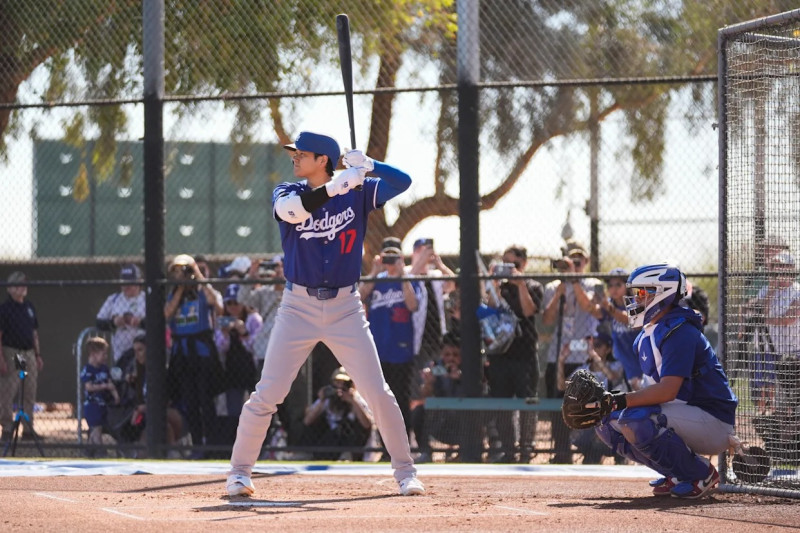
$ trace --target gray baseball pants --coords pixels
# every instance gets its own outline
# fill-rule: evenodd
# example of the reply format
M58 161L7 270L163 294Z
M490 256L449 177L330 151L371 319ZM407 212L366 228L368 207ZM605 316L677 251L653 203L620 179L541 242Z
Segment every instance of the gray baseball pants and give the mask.
M291 384L317 342L322 341L328 346L352 378L357 389L369 405L385 446L390 456L395 478L398 482L416 473L402 415L394 395L386 383L381 368L375 344L357 291L350 292L349 288L340 289L336 297L322 301L308 295L304 287L295 284L285 290L268 344L261 378L241 412L228 475L250 475L258 457L276 407L288 394Z

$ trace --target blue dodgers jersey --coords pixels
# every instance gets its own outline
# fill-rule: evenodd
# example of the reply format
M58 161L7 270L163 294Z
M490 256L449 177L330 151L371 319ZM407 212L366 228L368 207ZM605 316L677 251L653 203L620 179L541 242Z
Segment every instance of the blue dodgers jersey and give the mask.
M675 307L654 326L645 326L636 339L635 344L638 348L639 359L643 373L657 383L664 376L676 376L685 378L677 394L676 401L680 401L700 408L722 421L731 425L735 425L735 411L738 404L738 399L730 387L723 369L713 349L701 330L702 324L700 315L693 310L682 307Z
M110 374L107 365L103 364L98 367L88 364L81 369L80 379L81 383L85 385L86 383L101 384L108 382L110 379ZM105 406L109 404L114 400L111 391L106 390L100 391L85 391L84 396L84 404L92 403L101 406Z
M311 190L306 180L278 185L273 193L273 216L278 220L284 254L284 273L287 280L306 287L317 287L338 288L350 286L358 282L361 273L363 245L367 227L367 215L377 207L377 188L380 180L376 178L366 178L360 191L356 190L330 198L324 205L312 212L310 217L302 223L294 224L281 220L274 211L275 202L279 197L293 193L299 194Z
M368 314L369 326L375 341L380 360L389 363L404 363L412 361L414 356L414 330L411 318L412 314L405 303L401 281L394 282L376 282L368 303ZM422 297L422 284L418 282L411 282L419 302ZM387 277L386 272L382 272L377 277Z

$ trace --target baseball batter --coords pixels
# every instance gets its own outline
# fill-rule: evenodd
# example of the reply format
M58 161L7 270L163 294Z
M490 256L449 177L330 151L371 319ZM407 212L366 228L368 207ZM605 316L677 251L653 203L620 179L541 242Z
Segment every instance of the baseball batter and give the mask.
M715 455L727 449L734 433L735 413L738 402L713 349L703 334L700 314L678 304L687 294L686 278L679 269L668 264L640 266L630 274L626 285L633 295L626 297L629 326L643 328L634 342L646 386L638 391L626 393L604 391L598 382L596 401L581 400L579 405L569 405L582 394L574 389L582 379L572 378L564 398L564 416L570 427L588 427L603 420L595 430L599 437L617 453L659 472L663 477L650 483L654 495L691 499L701 498L715 489L720 479L717 470L703 455Z
M397 402L383 376L375 344L357 291L368 214L408 188L412 180L407 174L387 164L372 160L356 149L344 155L346 170L332 177L341 151L333 137L302 131L293 144L284 147L292 153L294 175L302 180L279 184L273 192L273 215L279 224L284 254L285 290L268 344L261 378L241 413L227 480L227 491L230 496L254 494L251 473L277 405L285 398L296 375L317 342L325 342L346 369L370 407L388 452L401 495L417 495L425 493L425 487L417 478L403 419ZM366 178L367 171L376 177Z

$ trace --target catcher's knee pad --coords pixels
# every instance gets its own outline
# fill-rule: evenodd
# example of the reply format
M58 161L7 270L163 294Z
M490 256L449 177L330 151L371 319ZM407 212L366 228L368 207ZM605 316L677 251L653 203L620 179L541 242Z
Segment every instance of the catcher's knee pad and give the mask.
M617 422L620 431L629 443L635 446L638 444L648 442L655 438L661 429L666 426L666 420L661 414L661 410L660 406L644 406L638 407L628 408L622 411ZM664 419L658 421L663 423L657 424L656 417Z
M676 477L680 480L692 480L705 478L708 474L708 463L691 451L680 436L667 426L667 418L661 411L659 406L626 409L618 421L622 433L641 459L639 461L659 472Z

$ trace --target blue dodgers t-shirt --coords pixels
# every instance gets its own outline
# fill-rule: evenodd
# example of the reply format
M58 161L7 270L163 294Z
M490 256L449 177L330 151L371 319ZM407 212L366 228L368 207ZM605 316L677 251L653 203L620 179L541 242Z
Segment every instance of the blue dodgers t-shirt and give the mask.
M299 194L312 190L306 180L278 185L273 193L273 216L278 220L284 254L284 273L287 280L306 287L317 287L338 288L350 286L358 282L361 273L363 244L367 228L367 215L378 207L377 190L380 180L375 178L365 178L361 190L354 190L346 194L332 197L321 207L313 211L308 219L298 224L294 224L281 220L274 211L274 204L279 197L291 194Z
M108 382L110 378L109 370L106 364L96 367L88 363L81 369L80 380L82 384L90 383L95 384L102 384ZM111 403L113 399L111 391L107 390L99 391L85 391L84 404L94 404L100 406L105 406Z
M677 394L676 401L681 401L700 408L722 421L731 425L735 425L735 411L738 404L738 399L730 387L723 369L713 349L701 330L702 324L700 315L691 309L676 306L656 324L645 326L636 340L642 373L658 383L664 376L676 376L685 378Z
M211 354L210 345L205 342L190 341L189 337L212 331L210 320L210 307L204 291L198 289L195 299L184 299L178 307L169 324L173 337L172 353L182 353L186 355L193 353L192 348L196 349L196 355L205 357ZM174 292L167 297L167 302L171 302Z
M405 303L401 281L392 282L376 282L370 297L368 307L368 317L370 330L374 338L380 360L389 363L406 363L412 361L414 356L412 315ZM422 297L422 284L418 282L411 282L418 302ZM382 272L376 277L385 279L388 273Z

